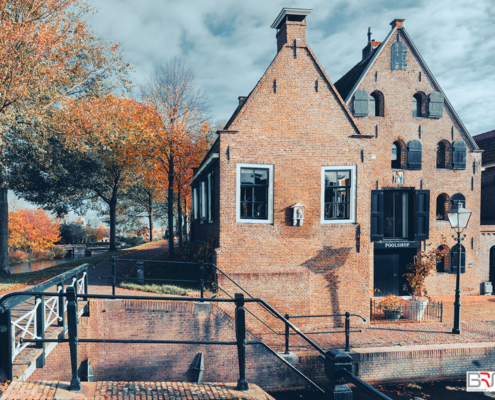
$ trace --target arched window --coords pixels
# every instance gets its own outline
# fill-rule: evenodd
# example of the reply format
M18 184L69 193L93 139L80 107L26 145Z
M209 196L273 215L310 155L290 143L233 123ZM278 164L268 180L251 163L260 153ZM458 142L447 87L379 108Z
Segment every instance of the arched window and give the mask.
M401 147L400 143L396 141L392 144L391 163L391 168L394 169L400 169L401 167Z
M447 253L442 256L437 262L436 268L437 272L446 272L450 271L450 258L448 254L449 250L449 249L446 245L442 245L437 248L438 251L447 251Z
M444 169L446 166L446 148L444 143L442 142L441 142L437 144L437 168L440 169Z
M422 115L422 97L417 94L413 96L412 103L412 116L415 117L421 117Z
M466 145L464 141L462 140L458 140L453 143L453 169L461 170L465 170L466 168Z
M450 197L445 193L441 193L437 198L436 203L436 219L439 220L448 220L447 212L450 211L451 207Z
M459 253L459 246L456 244L457 245L453 246L450 254L451 258L451 272L453 273L457 273L457 268L459 267L459 263L460 263L461 269L461 273L465 273L465 248L461 244L460 251Z
M457 193L452 196L452 205L455 206L456 204L460 204L457 202L462 202L462 206L465 208L466 208L466 204L465 197L464 195L460 193Z
M422 160L422 147L421 143L417 140L413 140L409 143L407 156L408 164L408 169L413 170L421 170Z
M369 100L369 116L376 116L383 117L384 115L384 98L383 94L379 91L375 91L370 95Z

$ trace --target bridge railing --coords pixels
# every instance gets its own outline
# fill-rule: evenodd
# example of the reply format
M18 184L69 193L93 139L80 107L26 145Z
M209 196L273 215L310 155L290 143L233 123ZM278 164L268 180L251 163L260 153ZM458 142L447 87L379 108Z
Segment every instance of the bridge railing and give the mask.
M62 295L66 289L65 282L69 281L68 287L72 287L85 301L88 290L88 264L83 264L31 288L30 295L20 295L4 296L5 301L0 302L0 365L8 380L13 380L13 364L15 359L29 344L22 339L44 339L47 329L51 326L60 326L64 332L67 328L65 321L65 311L68 303ZM42 354L37 360L37 367L43 367L45 363L45 342L38 342L37 347L42 349ZM12 313L13 309L18 306L23 314L15 318ZM56 293L46 291L56 286Z
M315 346L322 354L321 356L325 363L325 371L330 381L327 386L325 391L313 382L306 376L287 362L281 356L262 341L246 341L245 308L245 303L258 303L262 304L280 318L285 319L279 313L263 300L256 298L245 298L243 293L236 293L234 299L211 298L207 301L216 302L235 303L235 341L166 340L122 339L79 338L77 326L78 311L77 298L168 301L197 301L197 298L181 297L103 295L78 294L73 286L67 288L66 293L59 292L52 295L67 300L68 338L48 339L44 338L26 339L21 339L21 344L28 343L69 343L72 379L70 385L70 391L81 391L81 383L78 374L77 351L78 343L134 343L220 345L233 345L237 347L239 378L237 382L237 389L244 391L250 389L246 377L246 345L261 345L277 357L297 374L323 393L332 393L334 400L352 400L352 393L345 382L351 382L359 386L377 399L386 400L390 399L352 374L350 367L350 356L346 353L339 351L325 352L315 344L288 321L285 321L307 341ZM34 296L36 292L9 293L0 300L0 306L8 301L10 297L23 295L28 296Z

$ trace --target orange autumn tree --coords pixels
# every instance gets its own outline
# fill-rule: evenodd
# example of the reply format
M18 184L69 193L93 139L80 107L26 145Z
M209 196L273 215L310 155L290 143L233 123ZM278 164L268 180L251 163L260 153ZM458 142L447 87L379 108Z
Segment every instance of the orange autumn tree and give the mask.
M15 209L9 212L9 246L12 250L35 251L39 251L47 249L53 246L59 239L59 224L51 218L44 210L40 209L35 210L29 209Z
M175 171L182 147L188 138L194 136L200 136L207 132L210 116L207 96L203 91L199 90L196 84L194 74L191 69L178 59L174 59L162 66L156 67L146 84L141 87L143 100L152 107L155 112L155 118L151 121L153 135L150 144L150 155L159 163L160 167L167 175L167 222L169 234L168 239L170 256L174 258L174 231L175 179L176 175Z
M87 21L87 16L93 14L95 10L82 0L0 0L0 274L10 274L8 262L8 220L7 181L9 181L7 161L2 156L7 146L16 145L18 140L22 141L26 128L32 136L40 127L47 124L52 116L58 112L66 99L81 96L93 96L113 90L113 84L128 84L127 75L128 64L124 62L118 51L118 45L105 43L95 35ZM11 187L15 186L16 181L11 179L10 183ZM109 80L109 76L115 76L119 79Z
M80 214L90 205L101 201L107 206L110 218L110 249L116 250L116 213L118 200L127 187L136 180L136 172L144 161L143 151L147 150L145 117L147 113L145 107L134 100L110 95L90 100L85 99L68 102L65 107L57 124L65 129L51 135L43 150L43 159L39 157L39 144L34 137L26 141L22 157L18 162L12 160L11 168L12 174L22 187L23 197L27 200L41 205L46 209L54 211L59 215L65 215L70 209Z

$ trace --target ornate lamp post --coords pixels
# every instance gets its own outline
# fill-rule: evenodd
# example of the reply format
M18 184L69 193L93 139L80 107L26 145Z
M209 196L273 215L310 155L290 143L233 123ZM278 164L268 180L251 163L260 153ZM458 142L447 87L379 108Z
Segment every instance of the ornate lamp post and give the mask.
M461 263L461 242L466 235L462 239L461 236L462 231L467 227L472 211L463 208L463 204L460 200L454 204L454 208L447 212L451 226L457 233L458 263L456 285L456 290L454 308L454 326L452 330L453 334L461 334L460 323L460 313L461 309L460 296L460 285ZM456 238L453 234L452 238Z

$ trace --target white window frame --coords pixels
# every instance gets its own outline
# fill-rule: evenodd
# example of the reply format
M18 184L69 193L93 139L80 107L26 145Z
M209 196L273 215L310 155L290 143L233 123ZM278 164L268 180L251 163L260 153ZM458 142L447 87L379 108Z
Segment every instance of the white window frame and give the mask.
M207 186L208 206L208 211L207 209L208 217L208 221L209 223L213 222L212 213L212 201L211 203L212 195L212 173L209 173L207 177L208 184Z
M356 199L357 177L357 167L354 165L344 165L340 166L323 166L321 169L321 224L328 224L351 223L355 223L356 219ZM344 219L326 220L324 216L325 190L325 172L333 170L350 170L351 172L350 202L350 219Z
M237 163L236 198L236 223L267 224L273 224L273 211L274 177L274 164L253 164ZM240 175L241 168L259 168L268 169L269 173L268 203L268 219L241 219L240 212L241 183L241 173Z
M207 220L207 205L208 207L207 200L207 181L203 180L200 180L200 184L199 188L200 192L200 213L199 211L200 220L203 221Z
M193 188L193 214L194 220L197 220L198 218L198 197L197 188Z

